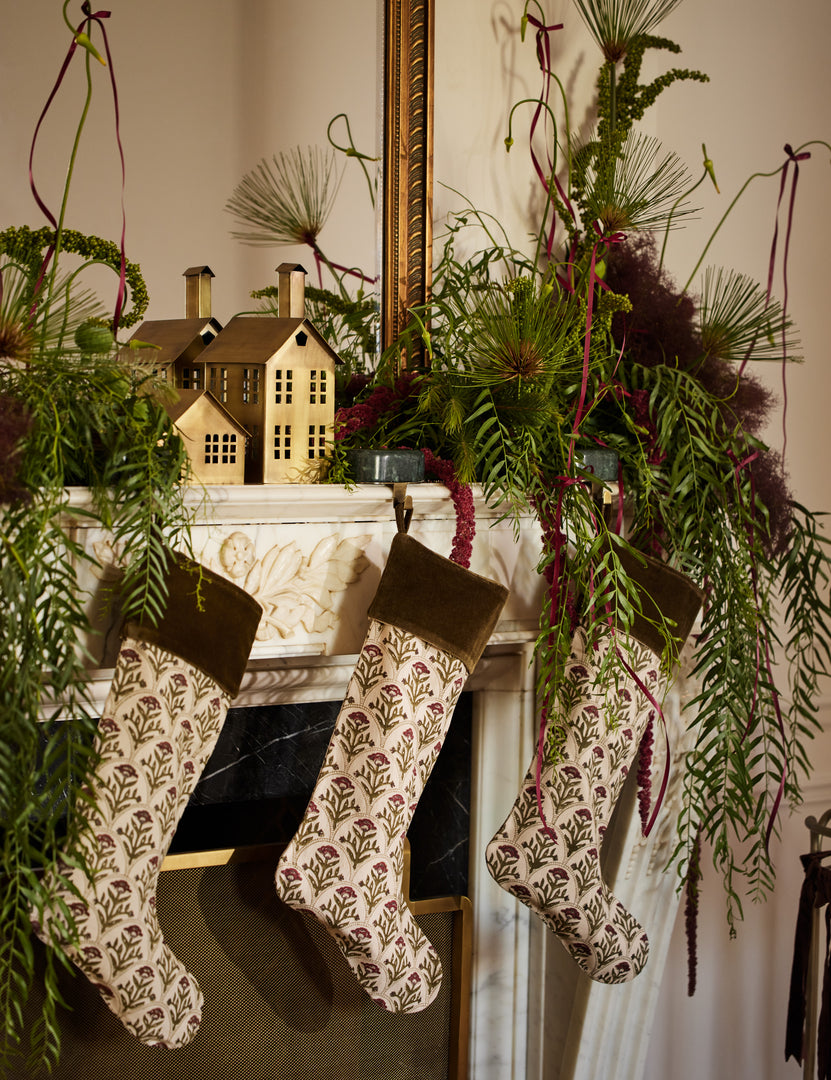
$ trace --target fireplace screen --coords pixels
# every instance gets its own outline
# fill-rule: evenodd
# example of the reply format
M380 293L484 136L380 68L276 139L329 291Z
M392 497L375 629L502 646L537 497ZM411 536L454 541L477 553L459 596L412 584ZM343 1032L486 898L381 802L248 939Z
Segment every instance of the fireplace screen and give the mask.
M460 896L411 903L415 917L441 956L445 979L438 997L421 1014L389 1015L372 1003L357 984L329 934L311 918L292 911L277 901L273 881L279 848L272 847L168 857L159 880L158 911L166 941L201 984L205 999L201 1028L189 1046L175 1050L154 1049L138 1043L121 1026L83 976L62 975L64 996L72 1010L62 1014L62 1054L54 1080L169 1080L274 1080L456 1080L465 1076L469 985L470 937L469 902ZM39 1000L34 989L30 1006L35 1016ZM22 1069L13 1080L31 1079Z

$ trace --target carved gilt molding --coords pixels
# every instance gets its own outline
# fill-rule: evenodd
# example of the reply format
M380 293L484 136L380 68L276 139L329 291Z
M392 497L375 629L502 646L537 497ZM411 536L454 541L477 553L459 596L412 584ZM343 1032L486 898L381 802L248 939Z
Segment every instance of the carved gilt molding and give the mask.
M387 348L406 324L408 308L425 302L430 294L432 256L433 114L434 0L385 0L385 21L384 219L382 347Z

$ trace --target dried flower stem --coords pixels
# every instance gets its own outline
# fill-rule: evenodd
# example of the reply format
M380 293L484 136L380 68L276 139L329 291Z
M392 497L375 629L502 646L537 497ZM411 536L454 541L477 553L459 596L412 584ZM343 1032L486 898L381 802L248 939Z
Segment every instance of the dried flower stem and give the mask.
M697 936L701 873L701 831L696 836L690 855L685 886L685 924L687 940L688 968L688 996L692 997L695 993L697 977Z

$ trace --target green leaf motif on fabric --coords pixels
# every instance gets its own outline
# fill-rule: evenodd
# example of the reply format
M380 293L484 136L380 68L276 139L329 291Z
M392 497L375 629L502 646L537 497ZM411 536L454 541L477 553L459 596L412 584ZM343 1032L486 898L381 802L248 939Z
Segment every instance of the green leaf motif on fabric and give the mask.
M594 942L594 947L597 961L600 966L606 966L610 964L619 957L619 946L616 933L610 925L608 931L598 937Z
M588 898L584 899L581 905L582 913L588 924L588 936L594 945L596 937L605 926L607 921L607 906L604 901L602 892L599 888L594 893L590 893Z
M528 839L523 841L522 846L526 859L527 872L531 875L546 868L550 862L549 842L540 830L534 832Z
M534 778L529 775L526 780L525 798L518 802L515 808L516 814L513 837L521 836L531 829L535 829L540 825L539 812L536 803L536 794L534 786Z
M384 751L377 750L371 752L364 757L362 765L352 768L352 775L360 782L361 794L366 798L366 805L371 805L384 793L396 787L401 782L400 774L395 778L392 773L390 759Z
M405 816L408 806L407 801L399 791L392 794L381 808L375 808L375 819L385 826L387 847L391 844L395 838L401 836L405 825Z
M386 957L386 964L390 981L397 983L405 977L409 966L409 959L406 953L406 945L402 937L394 942L393 947L392 954Z
M365 713L359 710L354 710L348 714L349 723L344 725L342 730L337 732L328 750L326 761L333 761L336 754L339 760L347 760L355 757L364 750L372 746L371 727L370 722Z
M150 791L156 791L166 784L170 784L174 778L174 756L172 744L168 741L157 742L150 748L148 753L140 760L140 764L143 768L145 781L148 785Z
M582 857L571 862L569 867L575 886L577 896L583 896L588 892L592 885L596 884L597 878L597 869L596 862L598 857L597 850L593 848L583 853Z
M365 902L368 910L374 910L388 893L387 868L385 863L379 862L372 867L368 876L360 880L359 884L365 896Z
M388 633L383 640L383 645L387 652L390 662L394 668L399 670L405 667L408 663L417 659L419 655L419 643L417 638L402 629L395 627L390 627Z
M563 842L565 856L569 861L578 852L590 844L595 835L591 812L583 806L576 811L565 820L558 822L558 830Z
M412 727L408 727L401 734L400 738L388 747L388 752L395 765L398 777L403 777L411 773L415 758L415 734Z
M124 731L125 746L131 744L136 745L141 744L150 739L158 731L158 717L137 703L120 715L120 722ZM123 692L126 699L130 692L126 688Z
M155 969L147 965L142 965L133 973L132 977L121 985L120 992L121 1000L125 1010L130 1010L139 1006L146 998L155 976Z
M138 809L131 814L119 828L119 834L124 853L129 863L134 863L143 855L157 848L158 840L153 827L154 822L151 814L146 809Z
M327 900L321 902L318 906L320 911L324 912L330 919L333 926L339 926L348 925L357 921L359 917L357 904L358 898L355 889L346 883L335 888L329 895Z
M336 831L353 813L361 812L361 807L354 794L355 786L351 780L342 774L333 777L326 789L318 794L317 801L325 810L330 828Z
M592 703L586 705L580 710L579 715L570 725L569 734L573 736L576 750L579 757L597 745L601 737L600 712L596 704Z
M428 662L431 666L440 684L454 687L457 694L461 691L467 674L461 661L449 653L437 650L429 655Z
M102 932L106 932L120 921L130 916L133 912L132 889L130 882L125 879L121 878L109 883L106 892L98 896L97 913Z
M171 785L166 794L166 798L161 798L158 803L156 812L160 834L164 836L170 835L179 815L182 805L182 801L177 792L177 788Z
M379 644L371 643L365 647L360 656L353 675L354 685L360 697L366 697L372 688L384 679L384 654ZM349 698L349 704L353 703L353 699Z
M122 929L119 936L108 942L108 952L111 962L111 977L116 980L125 973L141 958L143 951L143 945L142 941L143 931L137 924L130 924Z
M378 830L376 822L370 818L357 818L352 821L347 832L338 838L350 861L351 866L355 867L377 852L378 839L377 834Z
M98 804L102 811L115 818L131 806L140 803L138 774L132 765L125 763L120 765L116 765L100 778L96 791Z

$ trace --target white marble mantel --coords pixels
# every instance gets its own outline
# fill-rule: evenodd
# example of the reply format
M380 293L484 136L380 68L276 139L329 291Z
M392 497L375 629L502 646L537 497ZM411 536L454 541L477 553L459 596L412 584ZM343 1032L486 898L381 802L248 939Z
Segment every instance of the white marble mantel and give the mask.
M469 1076L479 1080L593 1080L600 1076L640 1080L648 1035L677 904L674 879L662 872L671 841L675 788L671 787L663 815L648 842L640 837L630 801L623 800L605 856L609 883L648 928L653 951L645 973L627 987L601 987L584 977L538 920L491 881L484 864L484 847L512 805L535 745L537 726L533 646L537 635L543 583L535 572L540 550L539 528L525 519L517 530L476 495L477 530L471 569L506 585L511 594L495 632L467 687L475 692L474 711L470 889L474 910L474 944ZM293 485L230 486L193 490L193 550L198 559L247 589L263 604L265 613L236 706L342 699L366 630L366 614L396 529L390 487L366 484L349 491L331 485ZM102 567L82 572L100 637L88 643L98 665L91 673L92 699L101 706L109 685L116 645L111 615L101 613L101 602L123 553L113 550L107 535L80 516L73 521L77 539L95 554ZM442 555L451 551L455 515L448 491L440 484L410 485L414 508L410 534ZM676 754L684 748L678 709L669 718ZM74 497L80 507L86 497L80 489Z

